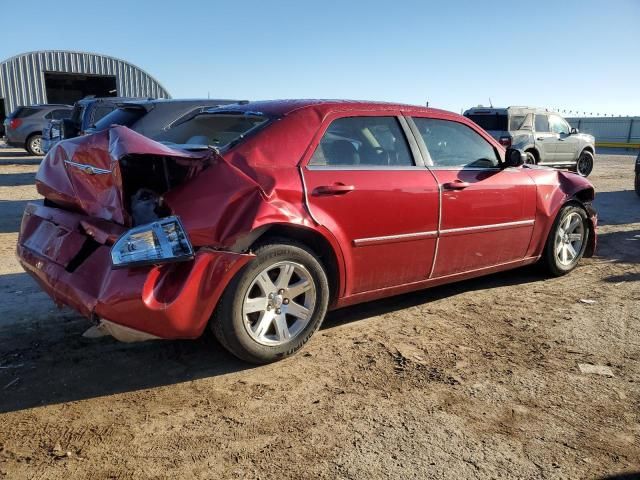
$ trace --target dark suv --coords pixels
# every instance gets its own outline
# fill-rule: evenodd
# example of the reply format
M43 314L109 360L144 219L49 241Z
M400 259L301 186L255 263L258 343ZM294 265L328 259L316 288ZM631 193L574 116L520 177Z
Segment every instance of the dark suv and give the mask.
M72 109L70 105L50 104L41 104L43 105L22 106L18 107L5 119L4 123L6 139L6 143L11 146L25 149L32 155L42 155L45 153L42 148L42 133L46 125L52 120L60 121L70 117Z
M123 101L132 100L141 100L136 98L124 97L88 97L75 102L75 103L70 117L62 120L53 120L48 123L42 131L42 147L43 153L47 153L51 147L61 140L74 137L81 135L98 121L116 109Z

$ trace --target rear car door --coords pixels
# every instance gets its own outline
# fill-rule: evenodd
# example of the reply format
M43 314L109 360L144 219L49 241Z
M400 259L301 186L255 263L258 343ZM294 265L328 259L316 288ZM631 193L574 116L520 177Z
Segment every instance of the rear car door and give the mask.
M500 168L499 150L480 131L454 119L413 117L412 122L418 141L422 141L423 155L428 167L434 174L441 190L441 215L436 259L432 274L433 278L471 271L520 260L525 256L533 230L536 205L536 187L530 176L521 168Z
M579 146L580 146L578 137L570 135L570 126L564 119L557 115L549 115L549 126L552 133L558 135L556 151L555 152L555 161L559 163L574 163L577 159Z
M534 126L535 130L534 136L535 140L535 145L540 155L540 163L554 163L556 160L556 150L559 136L557 134L550 132L549 117L545 114L535 114Z
M344 250L347 274L345 294L359 293L427 279L434 259L437 233L439 190L432 174L424 167L414 139L398 111L379 114L349 112L333 115L326 119L308 154L309 158L302 170L306 188L309 208L314 218L334 234Z

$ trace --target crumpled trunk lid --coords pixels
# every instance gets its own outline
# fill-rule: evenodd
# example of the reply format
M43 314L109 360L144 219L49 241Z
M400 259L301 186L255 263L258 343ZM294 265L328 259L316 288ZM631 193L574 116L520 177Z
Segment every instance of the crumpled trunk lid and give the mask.
M158 197L175 186L196 175L218 156L214 150L191 152L171 148L147 138L125 127L115 126L107 130L61 142L54 147L44 159L36 176L37 191L57 207L127 226L132 226L131 199L142 189L154 192Z

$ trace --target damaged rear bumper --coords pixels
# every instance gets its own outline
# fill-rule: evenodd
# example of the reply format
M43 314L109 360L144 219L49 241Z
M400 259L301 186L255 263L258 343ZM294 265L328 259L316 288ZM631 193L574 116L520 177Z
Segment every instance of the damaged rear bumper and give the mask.
M24 269L32 275L57 304L69 306L90 319L100 318L117 325L155 337L168 339L195 338L201 335L225 287L238 270L251 259L251 255L201 249L192 261L144 267L113 269L110 256L110 236L106 229L87 227L87 217L37 204L29 204L25 210L17 247L17 254ZM87 250L87 243L93 245Z

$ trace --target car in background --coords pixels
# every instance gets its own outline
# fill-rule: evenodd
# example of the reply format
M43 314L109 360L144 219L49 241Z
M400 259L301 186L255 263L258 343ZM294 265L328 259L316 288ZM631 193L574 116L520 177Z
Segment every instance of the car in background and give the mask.
M23 267L58 304L68 305L98 323L93 334L110 334L124 341L197 338L210 327L225 348L246 361L261 363L276 361L299 351L321 325L327 310L518 267L541 261L553 277L567 274L595 250L597 215L591 206L595 193L588 179L555 169L523 168L524 152L504 148L478 125L460 115L435 109L390 103L317 100L289 100L240 103L199 112L160 135L159 140L177 145L203 145L202 149L175 148L118 126L65 142L43 161L36 176L36 188L45 200L26 204L16 251Z
M152 137L197 114L210 108L237 103L246 103L246 100L217 99L154 99L156 100L129 101L119 104L118 108L107 115L94 124L91 128L87 129L86 133L94 133L108 128L113 125L125 126L145 136Z
M560 114L537 108L512 106L505 108L490 108L482 107L472 108L464 112L464 116L470 119L483 128L503 146L515 148L525 152L527 156L527 163L555 167L570 169L585 177L591 173L594 164L595 146L595 138L591 135L579 133L578 129L572 128Z
M640 196L640 153L639 151L635 164L635 190L638 196Z
M141 100L129 97L87 97L77 101L73 104L71 115L65 119L49 121L42 130L42 151L46 154L51 148L54 145L61 140L75 137L82 134L102 118L116 109L121 102L129 100Z
M30 154L36 156L44 155L44 151L42 145L42 133L51 120L60 121L70 117L72 110L71 105L53 104L38 104L40 105L22 106L18 107L6 117L4 123L6 142L9 146L20 148L24 148Z

